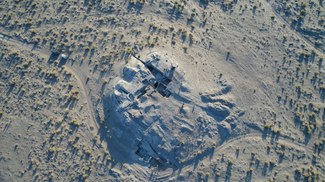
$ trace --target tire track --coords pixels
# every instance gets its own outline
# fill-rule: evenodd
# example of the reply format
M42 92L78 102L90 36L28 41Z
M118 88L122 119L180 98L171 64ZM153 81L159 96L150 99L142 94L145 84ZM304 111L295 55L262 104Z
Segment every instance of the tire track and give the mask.
M90 114L90 118L93 124L96 129L97 132L99 128L98 123L95 118L94 108L91 103L90 97L88 93L85 85L83 81L82 80L82 76L80 75L80 71L76 70L76 68L68 64L64 65L64 68L72 73L75 77L81 89L84 94L86 101L87 109L89 110ZM51 53L51 51L44 49L42 49L33 44L23 42L23 41L15 39L2 32L0 32L0 41L6 42L11 44L17 47L22 47L26 49L30 50L44 56L45 57L50 57ZM91 141L93 138L87 135L87 136ZM90 132L91 130L88 123L88 128ZM97 144L95 145L99 148L100 148Z
M288 21L281 16L272 6L269 2L265 1L264 3L266 6L267 7L272 10L273 14L275 14L275 16L283 22L293 33L294 34L300 38L300 39L304 40L307 44L318 52L318 54L322 55L325 54L325 50L320 49L315 47L314 43L295 30L296 29L292 28Z
M217 148L210 147L206 149L200 154L196 155L185 162L181 164L181 168L186 167L191 165L197 161L201 161L212 155L213 156L214 154L223 150L227 147L230 146L235 146L234 144L241 141L245 140L249 140L255 139L260 140L266 142L272 142L269 136L265 137L264 139L262 133L253 132L255 133L251 133L243 135L238 136L228 140L216 147ZM282 141L287 142L288 142L296 148L298 149L298 148L302 150L307 150L313 154L314 150L311 146L295 141L294 141L286 136L281 135L278 139L273 141L274 143ZM322 155L324 154L319 154Z

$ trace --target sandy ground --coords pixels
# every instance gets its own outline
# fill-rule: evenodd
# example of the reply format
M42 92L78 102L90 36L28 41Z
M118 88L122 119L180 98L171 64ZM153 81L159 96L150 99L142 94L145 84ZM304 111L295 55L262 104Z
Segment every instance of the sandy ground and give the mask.
M82 1L64 0L55 2L34 0L30 1L0 1L0 157L0 181L321 181L325 179L324 142L325 99L324 74L324 1L228 1L128 1ZM152 52L161 57L160 61L149 64ZM170 76L170 71L174 66L176 71ZM156 86L164 84L168 89ZM149 85L145 80L154 80Z

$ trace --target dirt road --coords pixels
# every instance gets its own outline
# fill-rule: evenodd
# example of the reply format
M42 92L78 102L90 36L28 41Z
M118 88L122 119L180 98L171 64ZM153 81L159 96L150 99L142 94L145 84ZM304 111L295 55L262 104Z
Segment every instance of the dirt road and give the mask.
M65 69L72 73L75 77L86 101L87 108L89 111L91 123L88 123L88 128L91 132L90 126L91 126L95 127L95 131L98 131L99 128L98 123L96 120L95 113L95 109L93 106L90 98L89 89L86 85L84 79L82 79L81 71L75 66L69 65L71 64L65 64ZM45 57L50 57L51 53L51 51L44 49L42 49L38 47L33 44L26 43L21 40L16 39L9 36L5 33L4 32L0 32L0 41L2 41L8 43L17 47L20 48L26 49L41 55ZM94 137L88 136L91 140Z

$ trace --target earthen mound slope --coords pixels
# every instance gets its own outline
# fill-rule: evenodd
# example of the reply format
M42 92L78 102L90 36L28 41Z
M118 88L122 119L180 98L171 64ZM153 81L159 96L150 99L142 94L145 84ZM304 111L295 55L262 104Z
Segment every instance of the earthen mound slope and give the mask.
M169 166L170 165L177 166L195 152L209 149L226 139L231 132L236 126L236 118L242 113L236 108L236 104L231 99L231 93L232 87L225 83L220 83L220 87L203 93L197 94L191 91L196 88L189 88L186 86L194 75L187 75L177 63L177 59L166 54L157 53L151 53L142 58L134 56L125 65L121 67L121 77L116 79L111 86L110 96L111 113L110 117L111 127L110 133L118 146L111 147L125 151L130 160L149 165Z

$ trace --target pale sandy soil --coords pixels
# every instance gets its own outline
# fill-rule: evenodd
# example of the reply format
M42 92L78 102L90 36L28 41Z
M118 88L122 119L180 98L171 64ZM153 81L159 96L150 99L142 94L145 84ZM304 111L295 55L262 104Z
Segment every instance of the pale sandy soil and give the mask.
M98 0L80 1L75 0L45 1L0 1L0 181L325 181L324 132L325 127L324 44L324 1L271 1L261 0L255 1L241 0L219 1L195 0L181 1L157 0L143 1L136 0L110 1ZM174 66L176 71L168 85L171 96L165 97L150 85L146 93L141 91L145 78L159 79L156 71L152 72L147 65L136 59L132 54L143 60L150 60L150 52L161 56L163 61L154 65L164 72ZM68 55L67 60L62 59L62 54Z

